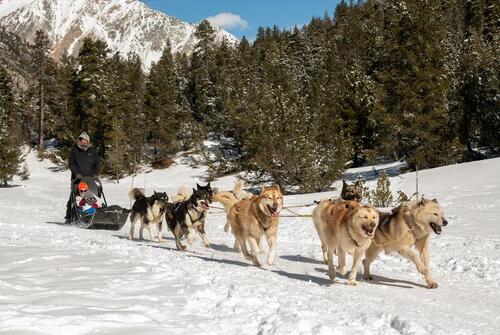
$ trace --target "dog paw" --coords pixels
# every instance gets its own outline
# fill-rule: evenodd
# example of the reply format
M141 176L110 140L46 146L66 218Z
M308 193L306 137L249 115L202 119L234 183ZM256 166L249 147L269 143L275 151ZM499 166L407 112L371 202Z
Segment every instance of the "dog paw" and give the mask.
M274 260L272 259L268 259L267 262L268 265L273 265L274 264Z
M338 268L338 272L342 275L345 275L347 272L347 267L345 266L341 266L343 267Z
M349 279L348 281L348 285L351 286L357 286L358 284L358 282L354 279Z
M205 247L209 249L211 249L211 245L208 243L203 245L205 246Z
M434 282L431 282L427 284L429 289L433 289L438 287L438 284Z
M369 281L373 280L373 277L371 275L367 274L365 274L364 277L365 280Z
M336 281L335 280L336 274L334 270L333 272L329 272L328 274L332 282Z
M257 267L261 267L261 265L256 256L253 256L252 259L253 264Z

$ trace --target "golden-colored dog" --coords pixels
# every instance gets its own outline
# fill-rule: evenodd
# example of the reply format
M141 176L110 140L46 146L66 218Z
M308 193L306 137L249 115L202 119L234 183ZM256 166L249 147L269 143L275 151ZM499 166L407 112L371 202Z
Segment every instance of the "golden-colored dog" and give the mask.
M429 288L437 288L438 284L432 278L429 267L429 249L430 235L432 231L439 235L442 231L442 226L446 226L448 223L444 217L443 211L436 199L432 200L423 199L420 201L412 201L406 205L398 207L390 213L381 213L380 225L375 234L374 241L366 253L366 257L363 262L365 279L371 280L370 269L370 264L383 249L387 253L396 252L414 263L418 270L424 277ZM418 250L420 255L418 257L411 249L412 245Z
M338 200L336 201L322 200L313 212L313 220L322 244L323 254L325 261L328 265L329 275L333 282L336 275L336 271L333 262L333 255L336 249L338 253L338 261L339 273L344 274L347 272L345 261L345 253L348 252L353 255L353 264L348 279L348 284L352 286L357 284L356 278L357 272L366 250L369 248L379 222L379 212L374 208L367 205L361 205L355 201L348 201Z
M258 245L262 236L265 235L269 246L268 264L273 264L276 251L276 244L279 220L279 214L283 206L283 196L278 186L264 187L260 194L247 199L241 200L226 192L222 194L218 193L214 195L213 199L223 204L228 210L227 220L231 227L233 233L246 259L251 260L256 267L261 265L256 256L259 250ZM247 246L247 240L250 245L252 253L249 252Z

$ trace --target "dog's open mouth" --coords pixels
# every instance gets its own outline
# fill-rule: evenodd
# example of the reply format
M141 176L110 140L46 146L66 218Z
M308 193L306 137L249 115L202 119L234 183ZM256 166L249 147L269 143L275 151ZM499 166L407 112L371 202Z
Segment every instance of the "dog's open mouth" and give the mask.
M431 222L430 225L434 232L439 235L440 233L441 235L442 229L442 228L438 225L433 222Z
M365 233L368 237L373 237L375 229L375 228L371 226L363 225L362 228Z
M203 201L200 202L201 207L205 210L208 210L209 208L209 204L207 202Z
M272 207L268 205L267 206L267 207L271 215L271 216L275 217L279 215L278 207Z

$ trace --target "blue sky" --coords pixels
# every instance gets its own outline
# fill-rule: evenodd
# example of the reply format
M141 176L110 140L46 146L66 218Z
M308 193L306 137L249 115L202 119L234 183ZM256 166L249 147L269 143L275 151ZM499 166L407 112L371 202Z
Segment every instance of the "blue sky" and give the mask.
M240 38L244 35L250 40L254 39L259 26L266 27L276 25L282 28L289 28L296 25L301 26L309 21L314 16L322 16L326 10L331 16L339 0L141 0L150 7L188 22L198 22L206 18L214 25L218 25Z

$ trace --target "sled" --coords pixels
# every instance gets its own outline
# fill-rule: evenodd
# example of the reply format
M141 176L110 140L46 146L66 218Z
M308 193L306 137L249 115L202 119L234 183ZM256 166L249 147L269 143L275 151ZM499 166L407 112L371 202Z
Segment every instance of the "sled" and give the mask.
M72 208L71 210L72 216L69 224L80 228L87 229L118 230L122 228L126 222L130 210L116 205L108 206L106 198L104 194L102 184L100 180L89 177L85 177L80 180L76 180L72 181L72 185L71 200ZM88 184L90 190L102 200L102 206L92 211L84 211L77 206L76 201L77 189L76 185L81 181L82 181Z

